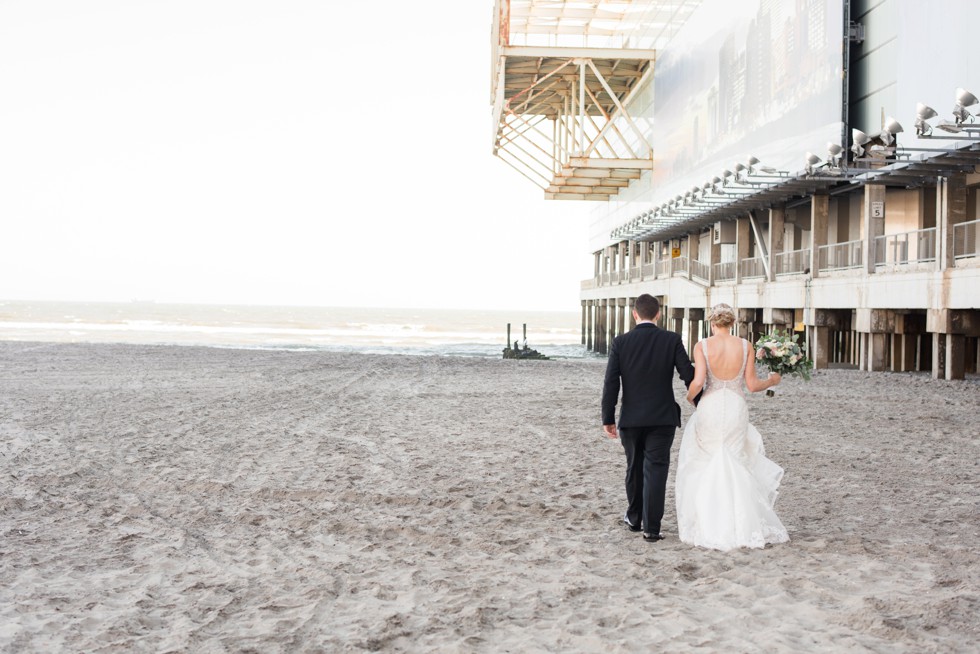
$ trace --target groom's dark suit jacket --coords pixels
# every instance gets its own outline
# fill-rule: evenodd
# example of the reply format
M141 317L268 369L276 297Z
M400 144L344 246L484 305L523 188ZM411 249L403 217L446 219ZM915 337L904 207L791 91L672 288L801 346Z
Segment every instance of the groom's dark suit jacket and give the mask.
M620 413L619 427L680 426L681 410L674 398L672 382L675 369L686 386L694 379L694 368L678 334L664 330L651 323L641 323L630 331L615 338L609 354L602 398L602 425L615 424L615 410L622 380L622 407Z

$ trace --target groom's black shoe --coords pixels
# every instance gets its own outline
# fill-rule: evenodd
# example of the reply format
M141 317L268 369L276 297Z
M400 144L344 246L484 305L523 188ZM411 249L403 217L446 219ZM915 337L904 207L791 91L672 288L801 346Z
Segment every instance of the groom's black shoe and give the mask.
M631 532L638 532L642 530L642 527L639 525L634 525L629 521L628 516L624 513L623 522Z
M643 539L648 542L656 542L664 539L663 535L659 533L643 533Z

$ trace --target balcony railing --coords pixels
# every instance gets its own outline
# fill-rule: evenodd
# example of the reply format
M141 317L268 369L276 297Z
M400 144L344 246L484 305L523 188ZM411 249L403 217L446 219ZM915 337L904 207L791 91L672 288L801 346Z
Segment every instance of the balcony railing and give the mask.
M766 275L764 263L761 257L756 257L740 260L740 266L742 279L765 278Z
M704 262L697 260L690 260L690 267L691 277L699 280L705 283L709 283L710 273L710 265Z
M819 271L827 271L860 268L863 264L862 248L864 243L861 239L845 242L821 246L817 249L817 265Z
M602 272L594 278L582 282L582 289L587 290L628 281L651 280L655 278L666 278L671 271L676 275L690 277L706 284L710 281L722 282L735 280L737 265L744 280L765 278L765 270L762 259L758 257L713 264L713 275L709 280L710 264L685 257L659 259L655 262L630 267L626 270L617 270ZM873 258L876 268L935 262L937 258L937 228L924 229L875 237ZM864 264L862 240L819 246L817 253L817 264L820 272L861 268ZM953 225L953 255L956 260L980 258L980 220ZM810 268L810 248L775 254L773 269L776 276L805 274Z
M809 269L810 261L810 249L801 249L793 251L779 253L775 255L775 275L801 274L805 272Z
M906 265L914 263L936 261L936 228L926 229L876 237L874 245L875 266L897 265Z
M714 281L734 280L736 275L736 261L731 261L729 262L725 262L714 264Z
M976 257L980 256L980 242L978 242L978 225L980 225L980 219L969 222L954 225L954 259L960 259Z

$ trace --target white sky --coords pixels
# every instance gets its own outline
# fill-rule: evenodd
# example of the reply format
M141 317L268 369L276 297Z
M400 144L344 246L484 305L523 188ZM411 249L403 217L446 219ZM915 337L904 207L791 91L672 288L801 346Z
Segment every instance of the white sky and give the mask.
M578 203L546 202L541 191L490 153L489 52L492 0L363 1L289 0L1 0L0 15L0 299L188 302L578 310L579 281L591 275L584 208Z

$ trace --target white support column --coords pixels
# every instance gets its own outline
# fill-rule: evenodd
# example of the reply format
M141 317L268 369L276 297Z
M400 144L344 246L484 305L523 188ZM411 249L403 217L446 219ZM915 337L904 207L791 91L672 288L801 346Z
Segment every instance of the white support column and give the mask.
M965 175L957 174L947 178L939 178L937 185L937 266L940 271L955 267L954 250L954 226L966 220L966 204L967 196L965 182Z

